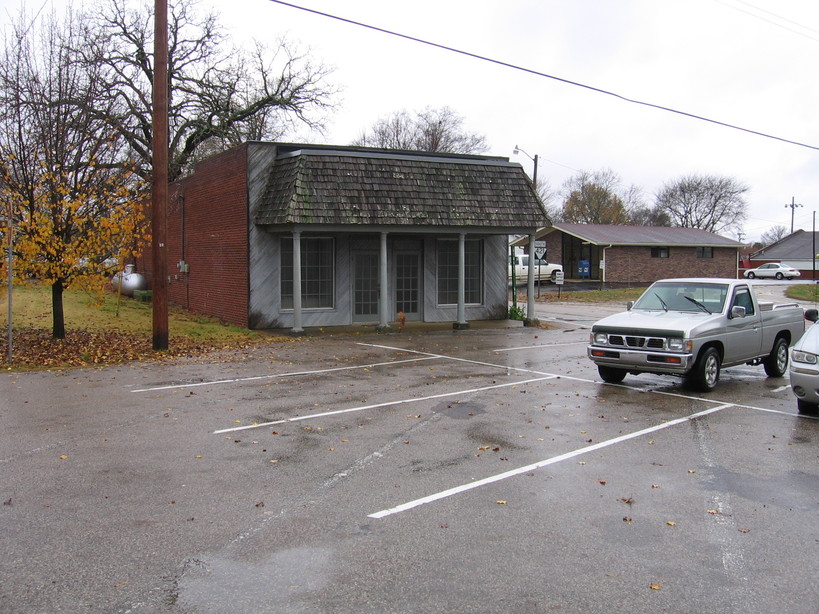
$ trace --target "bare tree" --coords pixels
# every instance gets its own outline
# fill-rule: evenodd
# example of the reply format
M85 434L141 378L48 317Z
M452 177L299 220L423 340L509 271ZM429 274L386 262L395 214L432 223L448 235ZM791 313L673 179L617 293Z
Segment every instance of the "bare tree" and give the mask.
M611 170L602 170L597 172L581 171L571 177L564 183L563 189L565 196L561 217L563 221L575 223L614 224L628 224L628 212L624 198L626 194L621 189L621 182L619 176ZM634 198L634 192L629 193Z
M788 236L789 232L788 228L783 225L775 225L766 231L761 235L760 240L763 246L768 246L777 242L787 236Z
M330 72L324 65L315 63L284 40L277 41L271 51L259 42L250 53L231 47L215 13L198 14L192 0L171 0L169 7L169 180L177 179L205 150L216 151L246 140L279 139L298 124L317 129L323 128L323 116L331 107L335 89L325 82ZM146 179L151 173L151 92L153 77L153 2L145 3L138 9L128 9L125 0L112 0L87 19L85 42L79 49L88 64L101 66L101 85L107 94L89 106L88 111L98 118L107 120L139 159L138 173Z
M464 118L445 105L439 109L427 108L413 115L405 110L398 111L375 122L369 130L365 130L352 144L356 146L363 146L393 149L469 154L477 154L485 152L488 148L485 137L476 133L468 132L464 127Z
M750 188L732 178L715 176L690 175L664 185L657 195L656 203L659 208L668 214L675 226L701 229L716 233L741 229L742 222L747 218L747 204L743 196Z
M62 298L64 290L76 283L100 290L108 274L107 259L123 259L138 243L143 217L134 195L141 189L131 165L125 157L122 144L111 124L84 111L89 102L104 98L98 66L80 62L72 50L82 42L81 21L69 11L62 25L53 13L34 21L22 13L5 38L0 59L0 156L3 160L3 197L11 203L19 235L15 243L19 261L18 274L33 276L52 286L52 337L65 338L65 323Z
M631 209L628 214L630 224L642 226L671 226L671 220L669 215L663 210L657 206L651 207L643 205Z

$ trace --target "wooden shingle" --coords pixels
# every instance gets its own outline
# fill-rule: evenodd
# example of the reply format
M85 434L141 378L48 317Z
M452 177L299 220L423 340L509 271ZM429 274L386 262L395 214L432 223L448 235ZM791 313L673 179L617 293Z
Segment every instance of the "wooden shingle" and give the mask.
M425 154L390 154L382 151L353 150L349 152L317 149L299 150L280 155L272 165L264 196L255 218L256 224L269 225L307 224L503 228L537 228L548 224L545 211L521 167L502 158Z

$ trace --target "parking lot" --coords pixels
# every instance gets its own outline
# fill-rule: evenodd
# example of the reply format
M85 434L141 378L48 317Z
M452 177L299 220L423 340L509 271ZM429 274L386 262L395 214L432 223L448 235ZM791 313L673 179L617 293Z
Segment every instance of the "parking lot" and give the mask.
M589 327L603 308L551 310L546 329L504 325L466 330L409 330L383 335L321 335L201 359L54 373L4 374L0 380L4 410L0 416L0 528L0 611L7 612L611 612L815 612L819 606L815 577L819 551L819 420L798 415L786 378L766 379L761 366L725 369L718 389L709 395L692 394L677 379L646 375L627 377L623 385L604 385L585 353Z

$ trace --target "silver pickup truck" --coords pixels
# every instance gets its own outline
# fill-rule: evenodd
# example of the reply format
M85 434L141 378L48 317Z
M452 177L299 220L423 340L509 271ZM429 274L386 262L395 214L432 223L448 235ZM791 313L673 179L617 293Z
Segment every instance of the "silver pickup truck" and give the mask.
M785 304L759 303L748 281L726 279L692 278L655 281L626 312L606 317L593 325L587 355L596 364L601 378L608 383L621 383L627 374L652 373L682 376L693 389L706 392L713 390L717 385L721 368L740 364L763 365L768 376L781 377L788 369L788 346L801 336L805 327L802 308L795 303Z

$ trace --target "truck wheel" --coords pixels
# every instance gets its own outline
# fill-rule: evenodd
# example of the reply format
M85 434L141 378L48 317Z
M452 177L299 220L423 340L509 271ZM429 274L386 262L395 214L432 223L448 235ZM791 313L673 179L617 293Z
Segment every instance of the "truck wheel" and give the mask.
M719 380L720 368L720 358L718 350L712 346L703 351L686 381L693 389L703 392L709 392L715 389Z
M804 415L819 416L819 407L815 404L804 401L800 399L797 399L797 408L799 413Z
M603 381L607 383L617 384L622 382L627 374L626 370L614 368L602 365L598 365L598 372Z
M770 354L763 363L766 374L770 377L782 377L787 372L788 362L788 350L789 344L785 338L779 337L775 342Z

